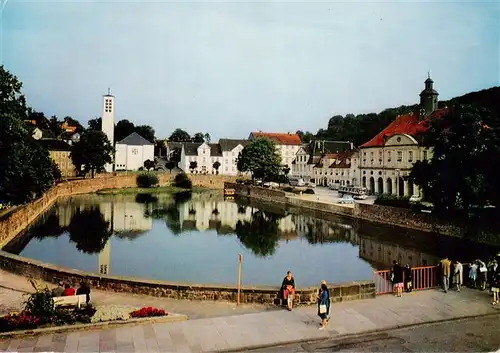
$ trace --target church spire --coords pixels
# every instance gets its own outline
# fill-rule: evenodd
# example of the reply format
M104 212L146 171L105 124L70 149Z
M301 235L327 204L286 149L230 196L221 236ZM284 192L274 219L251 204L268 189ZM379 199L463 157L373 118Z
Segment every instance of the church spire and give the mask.
M425 81L425 88L420 94L420 102L421 114L420 112L421 117L426 117L430 115L433 111L437 110L438 106L438 93L433 87L433 81L430 76L430 69L428 72L427 78Z

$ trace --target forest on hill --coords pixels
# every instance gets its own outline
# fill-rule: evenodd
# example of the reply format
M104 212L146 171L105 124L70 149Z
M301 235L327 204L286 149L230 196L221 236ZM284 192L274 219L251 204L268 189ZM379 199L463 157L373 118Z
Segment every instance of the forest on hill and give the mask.
M352 141L356 147L366 142L376 135L397 117L398 115L407 114L413 111L418 111L419 106L417 104L409 106L401 106L394 108L388 108L379 113L357 114L359 115L349 114L344 116L340 115L336 115L329 119L327 128L319 130L315 137L318 139L342 141ZM439 108L451 105L455 103L470 105L479 105L488 109L496 116L500 118L500 86L469 93L446 101L439 101Z

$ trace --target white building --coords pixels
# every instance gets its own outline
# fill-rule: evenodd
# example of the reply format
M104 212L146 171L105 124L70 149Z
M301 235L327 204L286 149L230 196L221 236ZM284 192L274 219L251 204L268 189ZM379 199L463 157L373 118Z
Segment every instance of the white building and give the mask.
M437 92L433 88L433 82L429 77L425 82L425 88L420 95L420 107L419 111L399 116L377 135L367 142L360 146L361 174L361 184L373 194L380 194L384 193L402 196L410 196L416 194L421 194L417 187L408 178L414 163L419 160L426 160L432 158L432 151L425 148L419 143L419 134L426 131L428 120L440 116L446 112L447 108L438 110Z
M114 145L114 130L115 124L114 120L115 108L114 96L110 94L110 90L108 88L108 94L103 96L103 105L101 117L102 125L101 129L106 135L112 146ZM113 164L106 164L105 168L107 172L113 172Z
M290 174L296 176L303 178L307 182L314 181L317 185L321 185L325 184L330 172L328 168L336 157L337 153L345 152L353 150L353 143L346 141L336 141L314 140L309 143L309 144L301 146L297 151L295 158L291 165L291 170ZM321 159L331 159L330 163L327 161ZM315 169L317 165L319 168Z
M115 157L115 170L137 170L141 167L143 167L146 160L154 161L154 144L150 142L135 132L134 132L122 140L116 143L115 150L116 148Z
M218 143L213 144L209 143L189 143L191 142L181 143L181 153L180 160L178 167L185 172L208 174L217 174L234 176L238 174L237 165L237 159L240 152L249 141L248 140L226 139L220 139ZM218 168L215 168L216 164L218 161Z
M299 135L295 133L270 133L259 131L257 132L252 132L249 137L249 140L254 140L258 138L267 138L275 142L278 151L282 159L282 165L290 168L292 167L292 163L295 159L298 151L303 144L302 143Z

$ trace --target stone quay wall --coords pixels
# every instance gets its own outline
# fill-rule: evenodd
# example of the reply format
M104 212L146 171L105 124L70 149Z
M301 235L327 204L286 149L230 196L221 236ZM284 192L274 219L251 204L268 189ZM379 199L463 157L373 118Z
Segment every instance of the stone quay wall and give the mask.
M226 183L225 187L234 189L237 196L246 197L266 202L274 202L286 205L288 207L304 208L314 212L312 216L323 218L332 214L350 217L376 223L413 229L413 230L438 233L444 235L458 235L462 233L461 228L455 225L447 223L443 223L438 219L429 214L415 212L410 209L405 209L386 206L357 203L350 207L327 203L301 199L297 197L288 197L285 192L278 190L272 190L262 187L230 183Z
M116 175L107 174L98 178L92 179L80 179L59 183L52 188L41 197L27 204L16 207L0 216L0 249L31 224L34 220L51 206L55 202L58 197L97 192L104 189L116 189L136 187L136 178L138 174L122 174L120 173ZM236 177L207 175L189 175L194 186L199 187L205 187L215 189L223 189L225 182L234 181ZM166 186L170 185L174 174L168 173L157 173L160 186Z
M83 279L87 280L93 289L112 291L116 292L147 295L177 299L224 301L237 302L237 286L231 286L179 283L154 280L145 280L127 277L94 274L76 270L62 268L23 257L0 251L0 268L23 276L27 278L40 279L55 284L59 281L64 281L75 286ZM375 283L371 281L361 281L339 284L333 284L329 286L332 303L353 300L376 298L376 292ZM240 303L251 303L274 304L280 287L262 286L242 286L240 293ZM301 305L315 305L319 288L310 287L308 288L297 288L295 303Z

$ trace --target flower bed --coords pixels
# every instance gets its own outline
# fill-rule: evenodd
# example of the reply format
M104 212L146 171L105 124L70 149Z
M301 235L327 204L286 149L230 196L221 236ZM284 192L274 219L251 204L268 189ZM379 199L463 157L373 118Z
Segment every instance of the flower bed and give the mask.
M54 308L54 303L49 289L37 289L35 293L29 294L24 306L24 310L18 313L10 313L0 318L0 332L7 332L17 330L23 330L66 325L119 321L126 321L135 318L142 318L162 316L167 316L168 314L165 310L152 307L146 307L137 309L137 307L114 305L107 305L97 306L94 308L90 305L84 308Z

